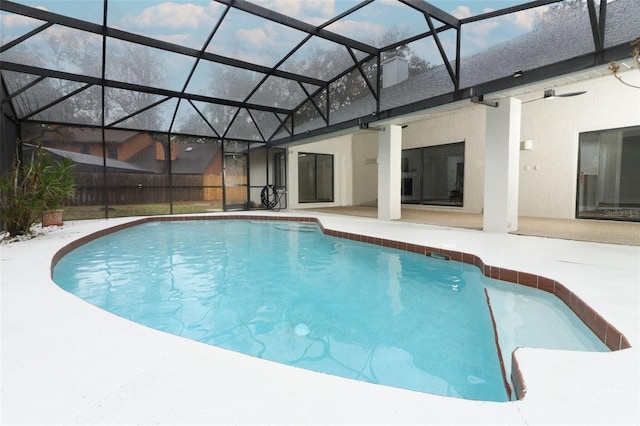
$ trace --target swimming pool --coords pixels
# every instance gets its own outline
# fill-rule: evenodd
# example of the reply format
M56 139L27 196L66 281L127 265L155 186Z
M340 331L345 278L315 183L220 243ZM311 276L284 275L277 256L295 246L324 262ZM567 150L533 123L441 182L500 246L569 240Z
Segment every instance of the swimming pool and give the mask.
M151 327L200 341L286 364L366 381L462 398L504 401L510 399L505 390L488 310L483 292L487 285L477 268L471 265L430 258L415 253L327 236L313 224L228 220L224 221L156 222L132 227L95 240L70 253L58 262L54 271L54 281L67 290L92 303L116 314Z

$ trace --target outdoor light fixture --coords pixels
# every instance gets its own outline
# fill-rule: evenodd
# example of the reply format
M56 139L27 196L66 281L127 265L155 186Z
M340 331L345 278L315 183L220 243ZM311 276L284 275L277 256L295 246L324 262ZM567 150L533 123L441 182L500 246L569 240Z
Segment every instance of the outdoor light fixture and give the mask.
M513 78L518 78L522 77L523 73L523 71L521 70L517 70L519 71L515 71L513 75Z
M474 87L469 88L470 101L473 103L484 104L482 105L493 107L498 107L498 104L499 105L497 101L489 101L484 99L484 95L476 95L475 92L476 92Z
M498 107L499 105L500 104L496 101L492 101L486 100L484 99L484 95L480 95L478 96L472 96L470 99L472 103L476 103L492 107Z
M359 128L362 130L384 131L385 131L385 128L384 127L376 126L369 125L369 123L360 123Z

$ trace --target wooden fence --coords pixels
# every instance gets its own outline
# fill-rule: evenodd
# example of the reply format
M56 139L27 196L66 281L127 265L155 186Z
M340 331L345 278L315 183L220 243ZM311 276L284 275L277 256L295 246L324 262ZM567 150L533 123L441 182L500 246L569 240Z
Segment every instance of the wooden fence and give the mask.
M223 196L222 175L172 175L171 186L168 175L161 174L109 173L107 177L107 185L105 190L104 183L104 175L100 173L76 173L76 193L72 201L66 204L76 206L104 205L106 196L109 204L116 205L169 203L171 199L174 202L222 202ZM243 183L240 179L233 179L232 184L238 186L226 186L226 204L247 203L247 197L246 176Z

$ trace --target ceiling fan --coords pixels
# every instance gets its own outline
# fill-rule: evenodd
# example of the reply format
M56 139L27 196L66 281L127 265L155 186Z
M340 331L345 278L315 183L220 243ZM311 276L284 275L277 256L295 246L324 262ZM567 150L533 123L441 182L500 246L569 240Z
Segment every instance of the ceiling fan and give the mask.
M580 91L564 93L560 94L556 94L555 89L545 89L542 98L538 98L523 102L521 103L527 103L535 101L542 99L552 99L557 98L572 97L584 94L587 92L585 91Z

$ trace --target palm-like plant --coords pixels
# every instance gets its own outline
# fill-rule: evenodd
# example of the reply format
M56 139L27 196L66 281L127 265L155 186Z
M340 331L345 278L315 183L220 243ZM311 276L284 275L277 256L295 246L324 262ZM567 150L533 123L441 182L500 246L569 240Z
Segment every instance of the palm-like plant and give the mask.
M74 192L74 178L72 172L73 164L70 159L64 158L60 161L53 161L47 151L41 147L33 147L30 157L27 161L22 161L17 157L7 176L0 179L0 215L4 229L10 236L27 235L31 233L31 228L40 218L42 212L61 208L64 201L72 196Z

